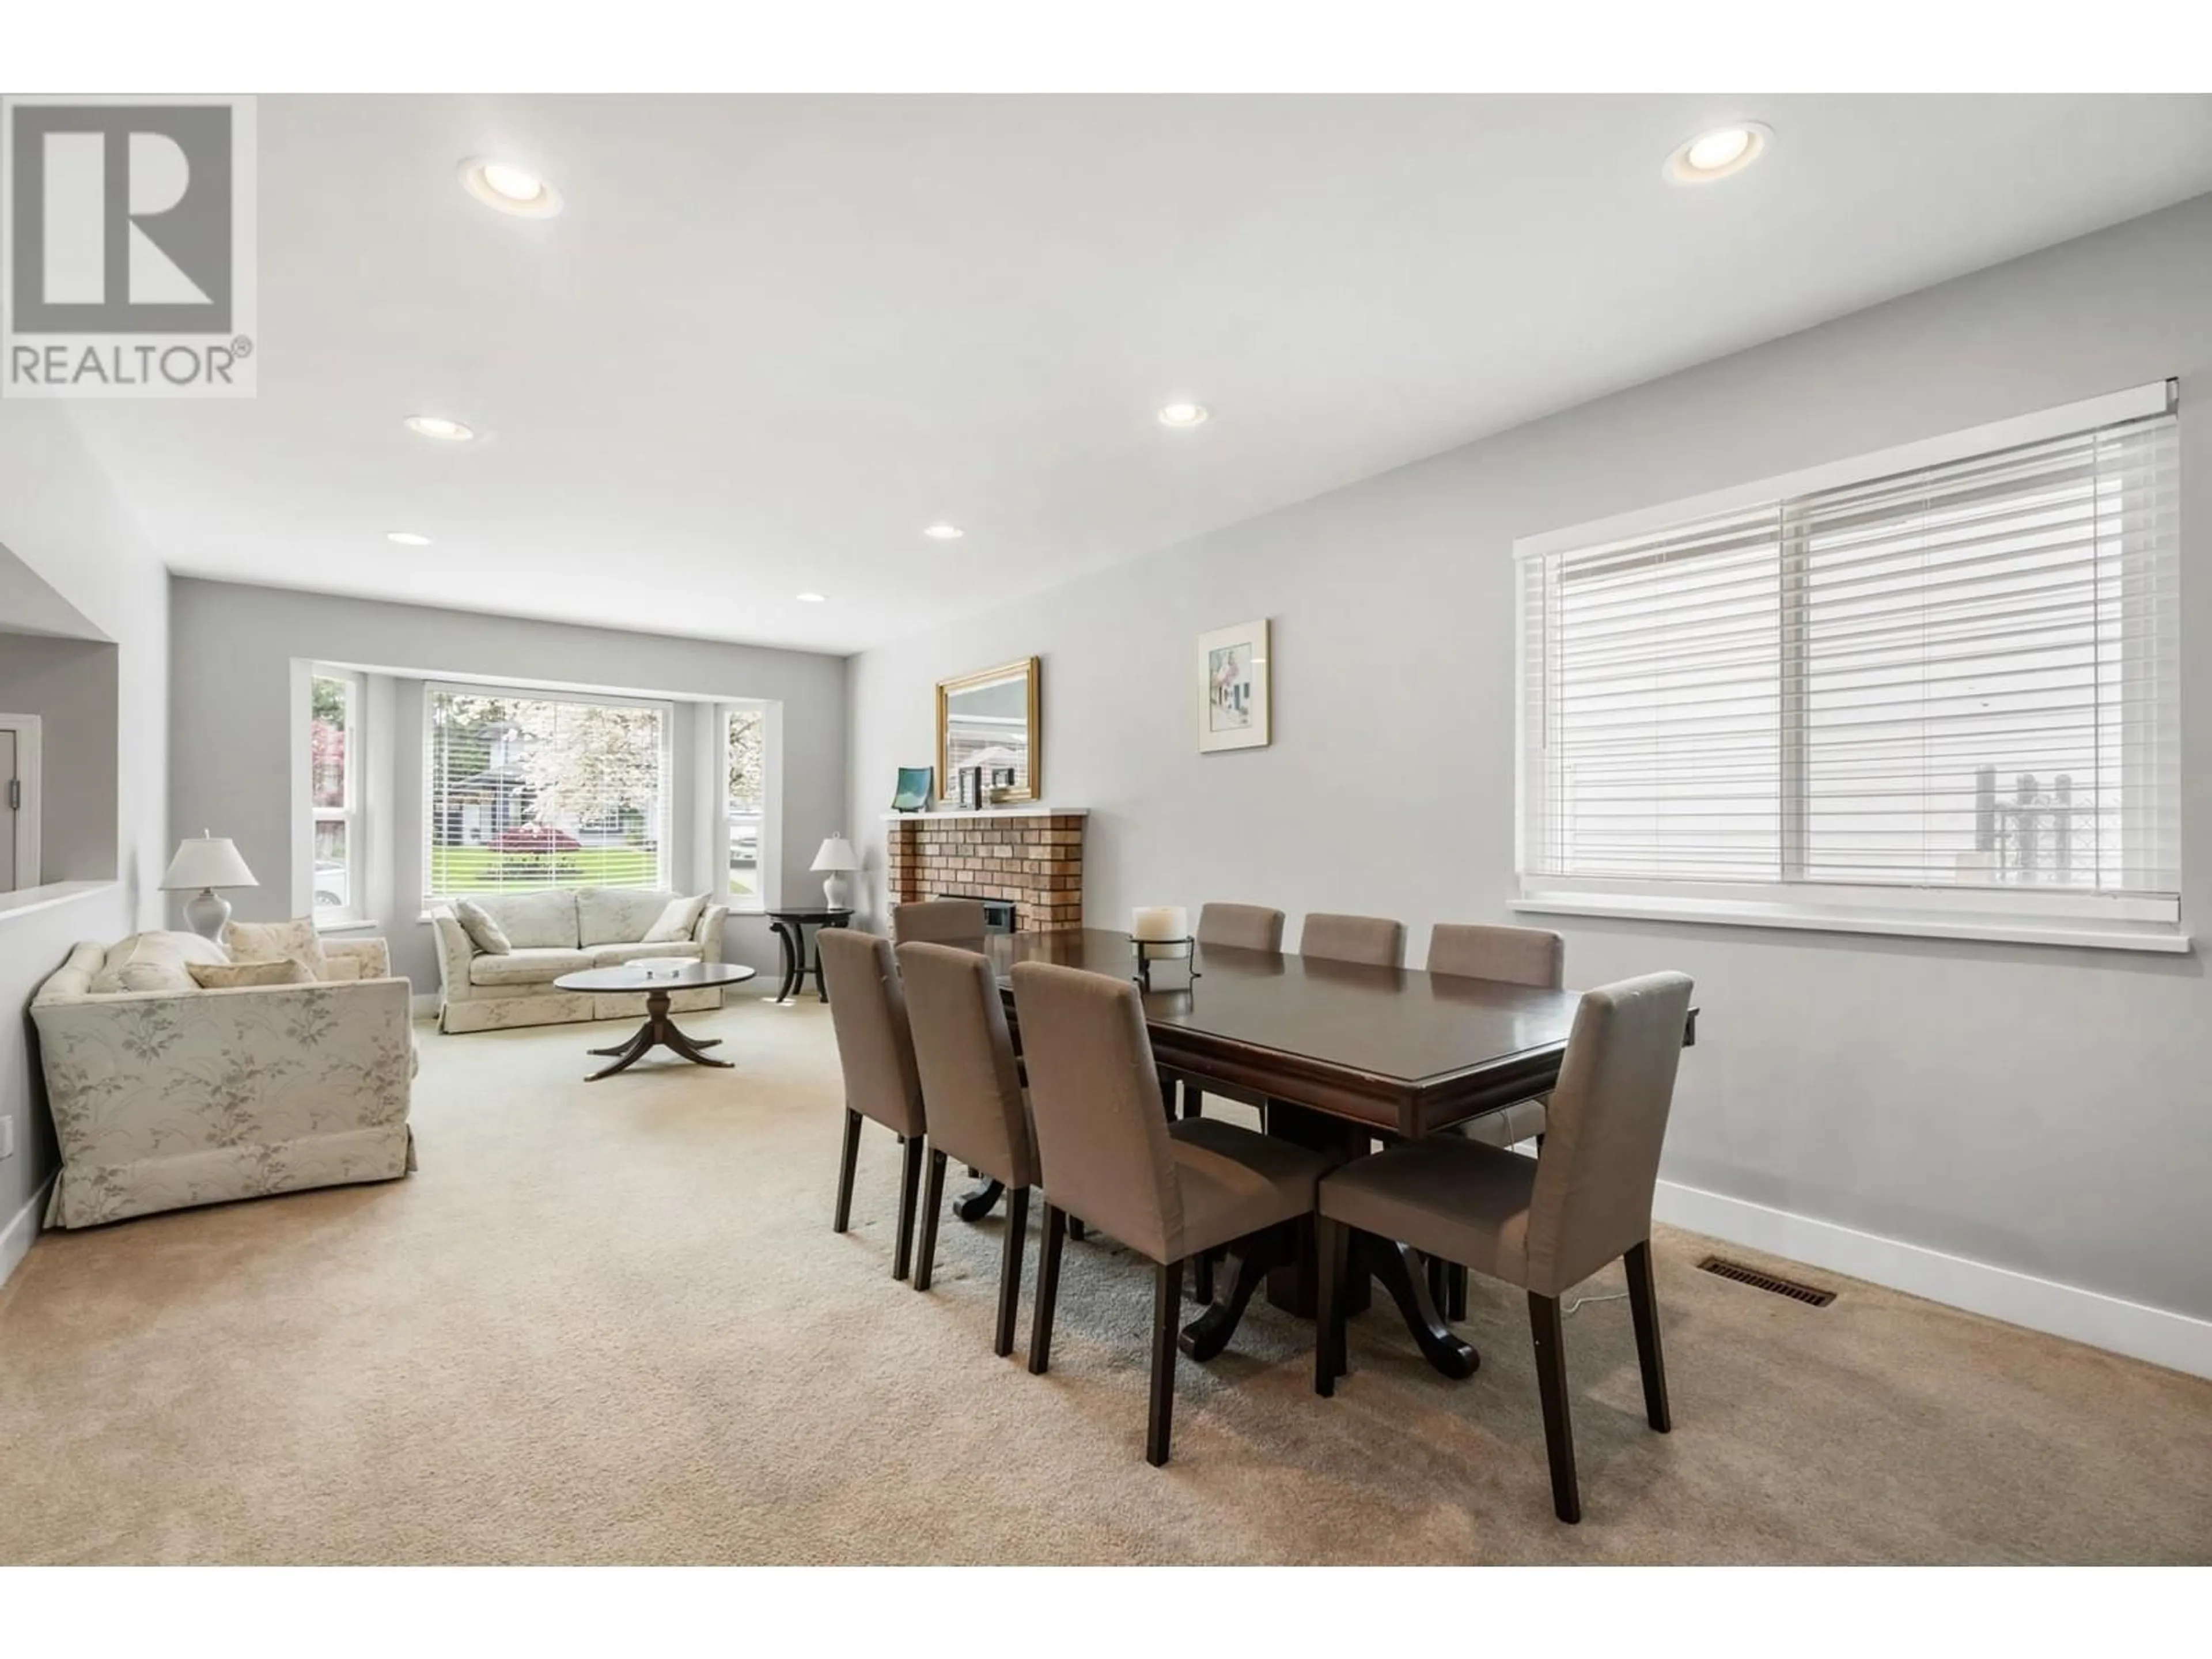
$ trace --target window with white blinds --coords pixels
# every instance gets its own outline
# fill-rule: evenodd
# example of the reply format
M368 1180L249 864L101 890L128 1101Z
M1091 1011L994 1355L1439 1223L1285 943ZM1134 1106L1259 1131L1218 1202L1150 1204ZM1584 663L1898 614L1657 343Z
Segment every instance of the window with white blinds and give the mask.
M1758 921L1776 908L1832 910L1849 926L1886 931L1881 914L2024 918L2132 936L2174 931L2179 896L2177 425L2172 386L2164 384L1522 544L1521 873L1523 899L1626 899L1699 901ZM1914 931L1986 932L1959 921Z
M671 704L601 696L586 697L520 687L430 684L424 688L426 792L425 887L428 898L585 886L665 888L670 884Z

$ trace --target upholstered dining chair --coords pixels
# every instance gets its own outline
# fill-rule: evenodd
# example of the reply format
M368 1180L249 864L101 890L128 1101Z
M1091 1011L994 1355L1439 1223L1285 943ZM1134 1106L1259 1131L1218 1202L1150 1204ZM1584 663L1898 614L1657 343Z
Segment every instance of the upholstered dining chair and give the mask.
M1030 1370L1042 1375L1048 1366L1066 1216L1072 1210L1157 1266L1146 1459L1157 1468L1169 1459L1183 1263L1203 1251L1306 1220L1325 1161L1318 1152L1234 1125L1203 1118L1168 1126L1160 1109L1155 1063L1139 992L1130 981L1045 963L1020 963L1013 968L1014 996L1030 1064L1031 1100L1044 1183L1044 1243L1032 1324Z
M905 1003L889 940L855 930L824 928L818 940L820 969L830 994L833 1025L846 1091L846 1118L833 1227L839 1234L848 1231L862 1119L872 1119L898 1135L904 1150L893 1268L895 1279L907 1279L918 1188L924 1151L925 1109Z
M1198 945L1278 952L1281 951L1285 914L1279 909L1238 903L1209 902L1201 907L1196 934Z
M1523 1288L1528 1298L1555 1509L1563 1522L1580 1520L1559 1304L1562 1294L1613 1260L1624 1256L1649 1425L1661 1433L1671 1431L1650 1258L1650 1217L1656 1173L1689 1012L1692 981L1680 973L1655 973L1583 994L1551 1103L1547 1142L1535 1160L1456 1136L1425 1136L1340 1167L1321 1182L1318 1200L1321 1288L1315 1389L1326 1396L1347 1370L1342 1293L1352 1231L1395 1241Z
M909 943L896 948L898 972L905 991L929 1132L921 1239L913 1283L925 1291L931 1283L947 1159L952 1156L1006 1188L1007 1210L994 1352L1003 1357L1012 1350L1031 1188L1039 1176L1025 1100L1000 991L988 959L975 951L933 943Z
M1310 913L1303 925L1298 952L1302 956L1375 966L1398 967L1403 966L1407 933L1403 923L1385 918L1325 913Z
M1281 910L1241 903L1208 902L1201 907L1195 938L1201 951L1208 945L1280 953L1285 916ZM1202 1115L1203 1091L1196 1080L1183 1077L1180 1081L1182 1116L1188 1119ZM1200 1270L1201 1299L1210 1299L1209 1268L1202 1261ZM1216 1085L1217 1091L1263 1108L1265 1102L1257 1097L1248 1097Z
M986 926L984 906L974 899L945 898L894 904L890 912L891 938L895 945L919 942L938 943L980 953L985 950Z
M1555 990L1564 987L1565 941L1561 935L1549 930L1508 926L1439 923L1433 926L1425 971L1431 975L1473 978ZM1545 1097L1536 1096L1457 1126L1456 1133L1505 1150L1534 1139L1540 1147L1545 1128ZM1431 1292L1449 1319L1466 1317L1466 1271L1455 1267L1443 1274L1431 1267Z

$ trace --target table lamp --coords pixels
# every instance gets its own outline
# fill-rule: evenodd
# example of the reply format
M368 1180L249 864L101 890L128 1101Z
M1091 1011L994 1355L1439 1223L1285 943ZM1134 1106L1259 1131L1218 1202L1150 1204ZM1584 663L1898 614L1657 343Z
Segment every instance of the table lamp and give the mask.
M824 886L827 904L833 908L852 908L850 874L861 867L853 847L842 832L824 840L811 867L813 872L828 873Z
M258 886L258 882L229 838L213 837L204 831L203 837L183 840L161 884L161 891L199 890L185 907L185 920L195 933L219 944L233 907L214 890L219 888Z

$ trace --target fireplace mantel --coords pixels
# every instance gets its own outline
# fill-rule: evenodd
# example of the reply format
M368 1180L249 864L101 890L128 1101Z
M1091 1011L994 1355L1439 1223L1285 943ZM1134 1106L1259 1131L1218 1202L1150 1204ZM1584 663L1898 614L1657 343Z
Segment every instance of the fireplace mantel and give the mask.
M951 809L912 812L886 811L881 815L884 822L924 824L951 819L1017 819L1039 816L1080 817L1087 817L1089 808L1021 805L972 809Z
M1015 906L1017 929L1026 932L1064 931L1081 928L1085 809L1047 805L884 815L887 828L886 896L892 904L952 894L1009 901Z

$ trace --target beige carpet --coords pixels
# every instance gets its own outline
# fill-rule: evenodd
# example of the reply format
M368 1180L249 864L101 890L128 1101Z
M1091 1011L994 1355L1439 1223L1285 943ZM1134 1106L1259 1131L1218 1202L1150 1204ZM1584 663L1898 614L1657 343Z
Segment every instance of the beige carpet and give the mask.
M746 1001L691 1023L726 1039L730 1073L665 1061L586 1087L582 1048L617 1035L608 1025L423 1039L416 1177L44 1236L0 1296L0 1560L10 1562L1301 1562L2205 1561L2212 1557L2212 1385L1844 1280L1837 1304L1818 1311L1692 1271L1701 1240L1662 1233L1657 1267L1677 1431L1645 1429L1626 1303L1589 1303L1566 1322L1586 1521L1571 1528L1553 1521L1522 1301L1478 1280L1468 1332L1486 1356L1474 1380L1450 1384L1422 1364L1387 1309L1354 1322L1352 1375L1332 1402L1310 1393L1310 1328L1263 1306L1212 1366L1181 1365L1173 1463L1155 1472L1140 1459L1150 1275L1110 1245L1070 1245L1051 1376L988 1352L1000 1223L945 1224L937 1287L921 1295L888 1277L897 1164L889 1135L868 1133L850 1236L828 1231L841 1103L826 1009Z

